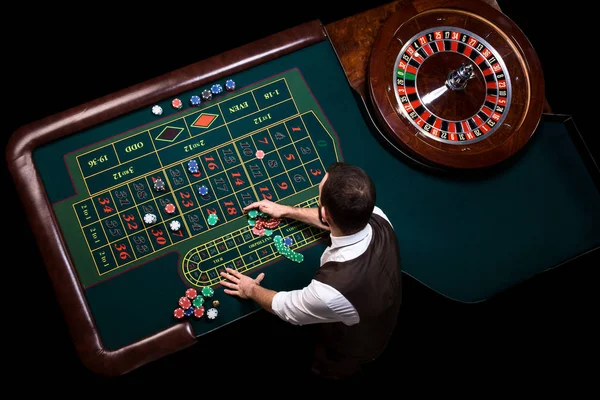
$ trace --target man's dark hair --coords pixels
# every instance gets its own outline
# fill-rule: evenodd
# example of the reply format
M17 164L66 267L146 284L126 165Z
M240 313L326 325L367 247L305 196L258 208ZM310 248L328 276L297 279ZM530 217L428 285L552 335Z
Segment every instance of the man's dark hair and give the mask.
M368 222L374 208L376 200L376 192L375 187L370 177L359 167L341 162L336 162L327 169L328 177L322 187L320 199L320 204L325 207L335 224L346 236L357 232L364 228Z

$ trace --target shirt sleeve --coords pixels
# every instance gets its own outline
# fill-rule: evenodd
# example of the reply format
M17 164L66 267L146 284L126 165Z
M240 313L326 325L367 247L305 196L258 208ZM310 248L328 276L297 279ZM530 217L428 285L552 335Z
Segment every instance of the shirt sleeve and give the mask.
M378 215L385 219L392 227L393 229L393 226L391 222L387 216L379 207L375 206L373 212L373 213Z
M281 291L276 294L272 301L272 307L273 313L283 320L291 323L295 325L304 325L318 323L341 322L351 326L359 321L358 315L353 305L338 291L332 287L313 279L310 284L302 289L290 291Z

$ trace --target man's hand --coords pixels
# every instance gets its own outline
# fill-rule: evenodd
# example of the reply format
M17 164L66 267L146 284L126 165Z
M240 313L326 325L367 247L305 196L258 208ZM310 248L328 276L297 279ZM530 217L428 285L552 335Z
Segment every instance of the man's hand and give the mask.
M221 284L230 289L225 289L224 292L228 294L237 296L244 299L252 298L253 292L256 286L259 286L265 275L264 273L259 274L257 278L253 279L238 272L238 271L229 268L225 268L227 272L221 272L221 276L229 280L230 282L223 280Z
M267 200L260 200L262 201L255 202L245 207L242 211L246 212L250 210L255 209L268 215L274 218L284 218L290 210L290 206L283 205Z

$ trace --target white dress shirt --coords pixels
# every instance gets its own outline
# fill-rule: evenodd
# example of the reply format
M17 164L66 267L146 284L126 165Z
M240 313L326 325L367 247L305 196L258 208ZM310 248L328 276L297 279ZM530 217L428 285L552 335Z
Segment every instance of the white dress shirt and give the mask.
M301 289L290 291L279 291L272 300L272 307L273 313L282 319L296 325L302 325L327 322L342 322L347 325L352 325L359 322L359 316L353 305L335 288L313 279L307 286ZM327 247L321 257L320 266L329 261L343 262L351 260L363 254L370 244L372 237L372 228L368 223L365 228L352 235L337 237L331 235L331 246ZM379 207L375 207L373 213L378 214L391 223L388 218Z

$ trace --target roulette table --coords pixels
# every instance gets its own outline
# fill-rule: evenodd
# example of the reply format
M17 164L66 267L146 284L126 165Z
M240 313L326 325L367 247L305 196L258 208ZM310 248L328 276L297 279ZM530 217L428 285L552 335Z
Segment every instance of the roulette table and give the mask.
M322 231L290 221L282 221L267 234L257 235L242 207L262 197L303 208L316 205L319 183L329 163L344 161L362 166L373 178L378 190L378 203L395 225L403 257L402 271L441 295L462 303L479 303L537 274L600 246L598 171L570 120L553 114L545 99L545 79L536 52L522 32L491 2L447 1L397 1L324 25L319 20L307 22L25 125L13 133L7 149L8 166L31 223L47 270L82 362L91 370L102 375L119 375L195 344L209 341L212 332L258 310L255 305L224 295L218 272L228 266L252 276L265 271L269 288L285 290L301 287L310 281L325 245ZM279 253L275 237L287 238L301 259L291 259ZM142 293L144 305L132 313L130 303ZM177 315L179 308L191 314Z

